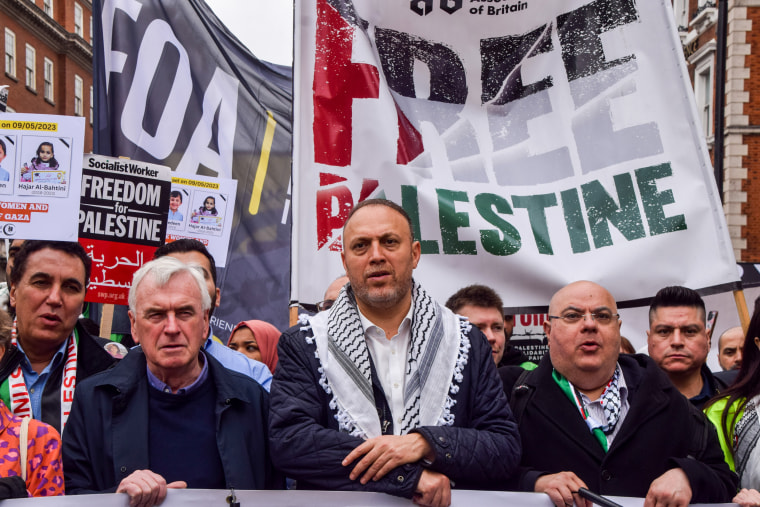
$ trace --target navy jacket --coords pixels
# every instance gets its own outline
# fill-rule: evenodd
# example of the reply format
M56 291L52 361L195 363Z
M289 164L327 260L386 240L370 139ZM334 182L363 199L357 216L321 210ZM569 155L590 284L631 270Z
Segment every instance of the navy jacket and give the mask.
M96 375L77 385L71 414L63 436L64 471L67 494L78 494L115 491L120 481L138 469L150 469L148 444L149 418L148 410L149 398L145 356L141 348L135 348L112 369ZM248 377L226 369L210 355L205 354L209 367L209 381L213 381L216 389L216 409L217 441L227 486L237 489L276 489L284 486L284 478L272 468L267 439L268 395L260 385Z
M524 449L518 482L512 484L513 489L532 491L539 475L571 471L580 477L591 491L604 495L645 497L652 481L671 468L682 468L689 479L695 503L729 503L736 491L737 479L725 463L715 430L702 414L674 387L668 378L647 355L620 355L619 360L628 390L629 410L617 435L606 454L590 431L575 406L551 377L553 367L548 353L512 392L511 403L518 421Z
M331 398L320 384L319 360L315 358L316 345L307 341L312 329L303 332L298 325L285 332L278 343L279 362L271 390L270 440L275 465L287 475L297 480L299 489L349 490L382 492L411 498L423 469L421 462L399 466L376 482L371 481L366 485L350 480L349 474L353 466L343 467L340 462L363 440L340 431L335 416L336 412L329 405ZM454 426L429 426L416 429L434 449L435 459L430 469L444 474L461 489L498 489L513 472L520 458L519 436L491 356L491 350L483 334L473 326L469 334L471 347L458 392L450 396L456 402L450 410L455 417ZM373 375L373 386L383 392L379 380Z

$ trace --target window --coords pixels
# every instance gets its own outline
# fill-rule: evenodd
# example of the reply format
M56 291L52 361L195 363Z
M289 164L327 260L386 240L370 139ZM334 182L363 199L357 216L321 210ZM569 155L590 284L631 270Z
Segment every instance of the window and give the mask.
M676 27L680 29L688 27L688 8L689 0L674 0L674 11L675 17Z
M15 78L16 74L16 42L15 33L6 27L5 32L5 73Z
M712 64L710 60L708 63L697 68L695 72L695 96L697 104L698 115L705 134L708 137L712 135L713 129L712 113L713 99Z
M81 6L77 2L74 5L74 31L77 36L83 37L83 11Z
M44 77L44 98L50 102L54 102L54 65L52 61L47 58L44 58L44 71L43 69Z
M36 74L35 70L36 64L36 53L35 48L28 44L26 44L25 59L25 72L26 86L32 90L36 90Z
M74 114L77 116L83 116L83 82L82 78L75 74L74 93Z
M53 0L43 0L43 9L45 13L46 14L51 17L53 17Z
M94 123L94 106L93 108L94 100L94 93L93 86L90 86L89 101L89 121L91 125Z

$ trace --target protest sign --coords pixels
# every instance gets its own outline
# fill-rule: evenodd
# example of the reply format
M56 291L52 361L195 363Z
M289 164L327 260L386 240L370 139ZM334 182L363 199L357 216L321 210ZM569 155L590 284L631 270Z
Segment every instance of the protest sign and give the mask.
M151 259L156 248L162 244L166 233L171 173L169 167L141 162L89 154L84 157L79 218L79 241L93 260L93 264L86 301L125 305L134 272Z
M215 259L218 267L225 267L228 252L237 185L237 180L199 176L187 177L176 177L171 177L171 187L169 217L166 239L167 243L185 238L197 239L203 243Z
M82 173L82 157L84 134L84 118L63 116L23 114L1 114L0 119L0 235L7 238L36 239L75 241L77 237L76 218L78 211L80 182Z
M411 216L414 236L421 241L422 257L414 276L441 301L466 284L483 283L494 287L510 308L545 307L552 293L570 281L590 278L608 287L620 303L650 297L663 285L678 284L700 289L729 289L737 282L733 253L697 116L669 1L529 0L514 2L297 0L294 155L294 244L293 299L315 302L340 271L341 229L352 206L369 197L386 197L402 205Z

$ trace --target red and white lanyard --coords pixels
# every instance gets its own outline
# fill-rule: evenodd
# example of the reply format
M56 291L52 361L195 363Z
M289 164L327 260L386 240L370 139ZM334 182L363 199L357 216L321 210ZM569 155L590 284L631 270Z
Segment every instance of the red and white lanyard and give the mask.
M66 359L62 376L60 409L61 413L61 432L62 432L70 413L76 382L77 356L77 344L73 331L67 341L66 352ZM33 417L30 397L20 364L9 378L9 386L11 405L11 410L17 417ZM12 345L17 345L17 324L15 318L10 336Z

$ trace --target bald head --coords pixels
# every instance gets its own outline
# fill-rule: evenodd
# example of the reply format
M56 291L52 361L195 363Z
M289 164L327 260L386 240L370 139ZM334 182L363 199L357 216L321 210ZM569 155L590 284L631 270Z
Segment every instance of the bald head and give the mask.
M718 344L718 356L720 367L725 370L737 369L741 367L742 359L742 352L745 336L742 328L738 326L727 330L720 336Z
M564 287L554 294L549 304L549 318L544 324L544 330L547 336L551 361L554 368L583 392L592 393L597 395L596 391L604 387L614 372L620 348L620 320L618 319L616 302L610 293L603 287L593 282L579 280Z
M557 312L562 310L561 306L568 297L575 298L579 297L584 298L597 297L597 296L605 298L610 302L613 313L617 313L616 303L613 297L609 291L597 283L585 280L581 280L569 284L557 291L552 297L549 304L549 315L558 315Z
M324 300L336 300L343 286L347 284L350 281L346 275L342 275L333 281L328 287L325 292L324 296Z

